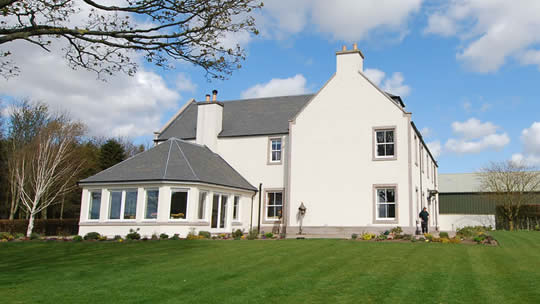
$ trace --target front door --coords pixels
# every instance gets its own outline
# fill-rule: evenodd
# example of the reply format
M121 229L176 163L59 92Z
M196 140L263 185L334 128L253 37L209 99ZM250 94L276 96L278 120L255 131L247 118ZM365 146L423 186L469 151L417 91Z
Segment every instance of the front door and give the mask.
M211 225L212 230L213 229L226 230L227 226L228 195L220 194L214 194L212 202Z

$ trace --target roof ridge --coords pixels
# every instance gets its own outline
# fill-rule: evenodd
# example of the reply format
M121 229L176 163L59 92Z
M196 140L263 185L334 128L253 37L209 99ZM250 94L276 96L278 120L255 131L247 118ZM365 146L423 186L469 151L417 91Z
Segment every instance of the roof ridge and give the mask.
M169 151L168 151L166 163L165 168L163 173L163 177L164 179L167 173L169 161L172 148L172 142L171 142L169 147Z
M221 101L222 102L224 103L238 101L248 101L253 100L253 101L265 99L280 98L297 97L304 96L308 96L316 94L314 93L310 93L306 94L298 94L292 95L274 96L261 97L251 98L237 99L233 99Z
M186 156L182 149L178 143L179 142L175 142L175 143L179 149L182 155L186 161L187 164L194 176L198 181L202 181L201 180L195 172L191 165L189 160Z

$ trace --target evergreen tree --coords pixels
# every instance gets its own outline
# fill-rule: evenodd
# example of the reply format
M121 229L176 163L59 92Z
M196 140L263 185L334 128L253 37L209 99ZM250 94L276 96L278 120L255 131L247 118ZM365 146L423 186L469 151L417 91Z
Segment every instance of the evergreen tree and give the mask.
M118 140L114 139L109 139L100 147L99 162L100 166L102 170L106 169L126 159L126 153L124 148L122 144Z

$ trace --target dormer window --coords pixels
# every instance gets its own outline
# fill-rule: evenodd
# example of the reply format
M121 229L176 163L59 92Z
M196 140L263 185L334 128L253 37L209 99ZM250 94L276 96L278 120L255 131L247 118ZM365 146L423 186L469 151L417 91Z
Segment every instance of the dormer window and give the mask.
M282 161L282 138L270 138L269 141L269 164L280 164Z
M382 129L376 128L378 129L374 129L374 151L375 159L395 159L396 157L395 128L380 128Z

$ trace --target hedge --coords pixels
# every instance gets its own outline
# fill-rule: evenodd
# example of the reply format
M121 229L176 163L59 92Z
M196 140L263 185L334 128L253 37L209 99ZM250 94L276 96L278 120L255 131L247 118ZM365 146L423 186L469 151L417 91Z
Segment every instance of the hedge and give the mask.
M517 218L514 222L514 229L519 230L534 230L538 227L540 227L540 204L536 204L532 205L522 205ZM502 229L507 230L509 229L509 225L508 221L504 215L503 208L502 206L496 206L496 229Z
M40 234L49 236L56 235L74 235L78 233L79 223L79 219L36 219L34 222L34 227L33 231ZM20 219L14 220L0 220L0 232L21 233L25 234L28 226L28 220Z

